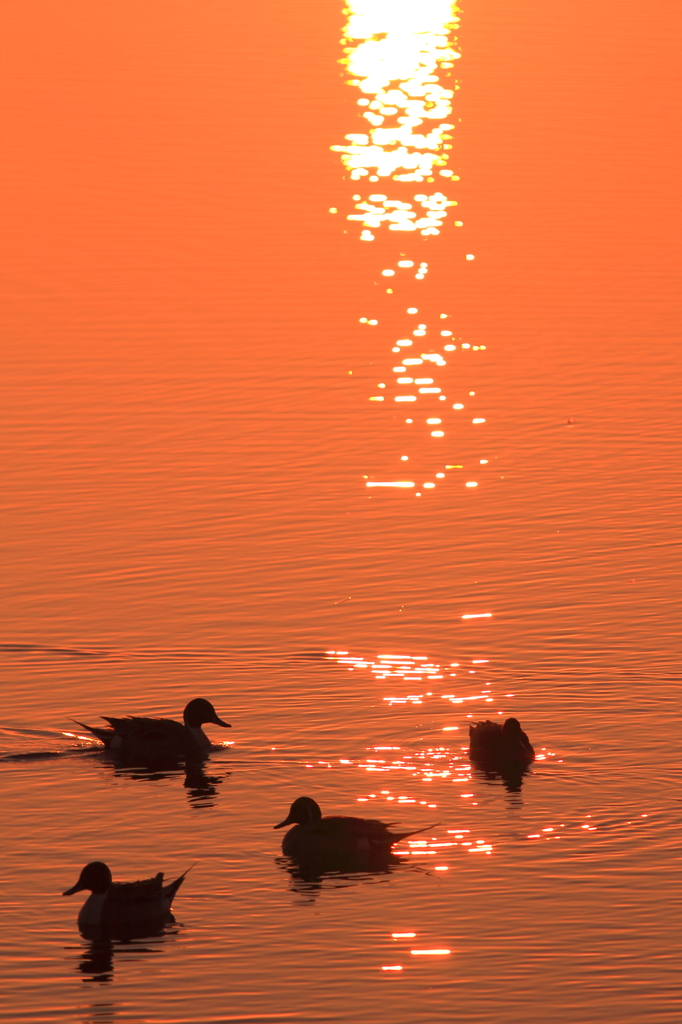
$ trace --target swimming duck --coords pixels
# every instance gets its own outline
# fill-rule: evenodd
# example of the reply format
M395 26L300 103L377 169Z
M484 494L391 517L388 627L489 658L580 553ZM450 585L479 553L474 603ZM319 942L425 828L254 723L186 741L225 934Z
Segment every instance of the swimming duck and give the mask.
M153 878L127 883L114 883L109 867L104 862L96 861L88 864L83 868L76 884L64 892L65 896L89 889L91 893L78 914L78 927L82 931L104 928L115 931L125 929L157 926L169 917L172 902L187 873L183 874L169 884L163 885L164 872L160 872Z
M195 698L188 703L183 713L184 725L171 719L135 717L118 718L101 716L110 723L111 728L88 726L80 722L75 723L86 729L103 742L106 748L124 758L139 757L148 760L191 755L208 750L212 744L200 726L210 723L227 728L231 726L220 719L213 706L207 699Z
M398 833L388 831L393 825L376 820L347 816L336 816L322 817L321 809L314 799L301 796L292 803L288 816L273 828L278 829L291 825L295 826L283 837L282 848L284 855L295 859L315 857L322 859L328 859L334 856L368 856L389 857L393 844L434 826Z
M489 721L483 721L469 727L470 748L469 752L471 759L491 763L526 765L534 761L535 753L526 733L522 729L517 718L509 718L502 724Z

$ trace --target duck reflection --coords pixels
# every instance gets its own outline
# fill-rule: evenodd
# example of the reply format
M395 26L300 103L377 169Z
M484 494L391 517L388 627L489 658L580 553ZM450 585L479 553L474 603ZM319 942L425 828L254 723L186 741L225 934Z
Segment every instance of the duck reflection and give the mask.
M493 766L479 763L472 759L472 766L474 770L474 776L488 783L502 783L509 794L520 794L524 779L529 773L530 766L499 765Z
M106 982L111 981L113 974L114 944L110 938L100 937L90 941L80 954L77 969L80 973L86 976L85 980L100 982Z
M343 889L357 885L385 881L390 874L402 865L415 868L407 859L391 852L379 856L375 851L374 855L349 853L324 856L320 855L275 858L275 862L281 870L286 871L290 877L290 887L293 892L306 896L310 902L322 891L332 889Z
M225 770L225 762L211 763L211 773L206 771L208 759L199 757L186 760L169 759L153 764L132 764L101 757L100 762L105 770L111 772L115 777L144 782L155 782L184 776L183 784L190 805L198 809L213 806L219 794L218 788L231 774L231 770Z
M144 957L159 955L162 944L173 939L179 933L173 917L170 913L168 920L158 925L156 933L150 934L148 929L140 928L136 931L146 934L136 934L135 929L128 928L125 935L116 936L97 929L84 929L83 934L88 942L78 950L76 971L86 983L107 984L113 980L115 958L124 959L133 956L137 963ZM92 1005L87 1020L101 1022L113 1020L118 1008L113 1004L104 1003Z
M230 776L231 771L225 771L220 774L207 774L204 770L204 762L198 760L186 763L184 787L187 791L187 795L190 805L196 808L207 808L213 806L218 795L217 787L222 784L223 780Z

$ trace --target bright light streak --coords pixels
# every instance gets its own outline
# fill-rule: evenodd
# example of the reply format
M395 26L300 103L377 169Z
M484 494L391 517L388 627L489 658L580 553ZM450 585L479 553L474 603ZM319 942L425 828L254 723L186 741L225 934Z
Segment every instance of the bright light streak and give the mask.
M405 488L411 488L415 486L414 482L410 481L392 481L388 482L374 481L368 481L365 487L382 487Z

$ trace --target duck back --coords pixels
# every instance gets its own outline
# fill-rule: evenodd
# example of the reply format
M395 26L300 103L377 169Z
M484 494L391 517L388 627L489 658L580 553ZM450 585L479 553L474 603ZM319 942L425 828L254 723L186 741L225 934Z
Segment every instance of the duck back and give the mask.
M469 726L470 744L470 757L474 760L489 762L529 764L535 760L534 750L527 736L516 719L508 719L504 724L488 721L484 721Z

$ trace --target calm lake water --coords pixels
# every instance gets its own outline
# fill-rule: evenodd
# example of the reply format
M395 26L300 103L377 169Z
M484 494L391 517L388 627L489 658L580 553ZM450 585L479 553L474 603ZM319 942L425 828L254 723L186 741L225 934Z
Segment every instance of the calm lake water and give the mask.
M308 1021L494 1024L671 1024L680 1020L680 810L679 281L678 8L600 0L578 13L536 1L426 2L280 3L52 4L35 0L4 10L3 331L3 709L0 721L0 783L4 813L1 1021L111 1024ZM306 877L282 856L275 825L300 794L316 797L325 813L361 814L425 830L383 871ZM199 771L124 768L72 722L128 713L177 717L193 696L208 697L233 730L206 729L218 745ZM105 859L118 880L189 871L164 934L103 947L78 935L80 897L61 897L91 859ZM541 756L516 786L472 768L467 756L469 722L517 715Z

